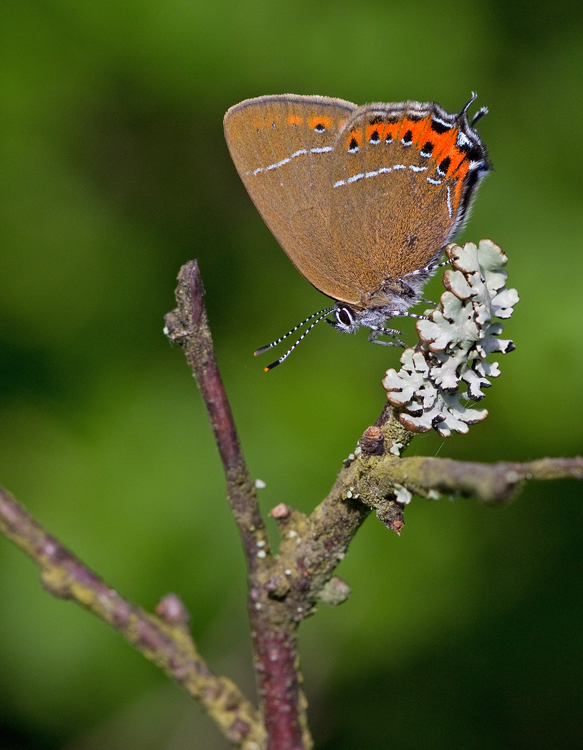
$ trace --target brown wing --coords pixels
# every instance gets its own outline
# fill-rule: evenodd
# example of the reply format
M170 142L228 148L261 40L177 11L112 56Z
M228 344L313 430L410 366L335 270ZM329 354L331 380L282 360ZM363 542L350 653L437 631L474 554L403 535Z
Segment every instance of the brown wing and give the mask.
M338 265L339 253L333 246L334 239L330 227L330 215L332 194L331 177L334 150L339 130L357 108L355 104L343 100L316 96L281 95L260 97L242 102L229 109L224 118L225 137L235 166L249 194L269 228L301 274L318 289L332 298L358 302L342 267Z
M453 127L454 117L438 111L453 123L445 133L432 130L432 123L436 105L429 103L406 102L395 104L372 104L358 108L340 135L335 151L332 175L331 224L336 261L353 289L357 289L364 307L385 282L398 279L425 266L435 259L452 234L456 221L454 180L438 173L439 153L454 142L458 130ZM448 121L437 130L444 131Z

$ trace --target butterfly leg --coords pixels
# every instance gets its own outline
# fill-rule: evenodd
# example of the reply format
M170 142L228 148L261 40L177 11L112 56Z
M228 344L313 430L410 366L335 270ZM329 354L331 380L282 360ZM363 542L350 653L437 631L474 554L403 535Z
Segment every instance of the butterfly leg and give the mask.
M397 337L402 333L396 329L382 328L371 329L371 330L368 336L368 342L386 346L398 346L404 348L408 346ZM386 335L396 340L394 341L388 341L378 340L379 335Z
M438 269L450 265L451 263L449 259L436 263L431 263L424 267L413 271L408 274L408 276L422 276L425 278L427 278L433 274Z
M416 319L419 320L428 320L427 316L406 312L407 317L411 317ZM435 308L435 304L428 300L423 300L420 301L425 301L426 303L431 305Z

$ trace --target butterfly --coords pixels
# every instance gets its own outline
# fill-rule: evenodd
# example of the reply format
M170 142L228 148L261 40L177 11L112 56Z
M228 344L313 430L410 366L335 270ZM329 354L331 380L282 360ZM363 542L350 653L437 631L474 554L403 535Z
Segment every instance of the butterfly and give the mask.
M331 313L333 318L327 321L340 332L353 333L362 325L370 329L369 340L390 345L403 345L396 330L384 325L394 317L408 315L408 309L420 300L423 286L439 264L440 253L467 218L477 186L491 168L485 147L474 127L487 110L484 106L468 121L468 109L476 98L475 93L458 114L449 114L436 103L405 102L358 105L339 99L318 96L278 95L249 99L230 108L224 118L225 137L234 165L264 221L298 270L314 287L335 301L335 305L312 315L279 339L254 353L263 353L309 323L294 345L266 370L281 364L313 327ZM384 333L395 341L377 340Z

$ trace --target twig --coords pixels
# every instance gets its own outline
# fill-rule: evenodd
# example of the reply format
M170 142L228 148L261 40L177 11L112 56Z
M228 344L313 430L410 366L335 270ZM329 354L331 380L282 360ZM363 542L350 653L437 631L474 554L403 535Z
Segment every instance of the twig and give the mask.
M27 513L10 494L0 488L0 529L40 567L42 586L55 596L74 601L93 613L123 635L135 648L160 667L198 700L217 724L226 737L246 750L259 750L264 747L264 728L257 710L228 678L215 676L198 653L186 626L184 611L176 597L166 598L159 607L162 618L148 613L127 601L68 550Z
M393 497L396 488L404 487L411 493L430 499L438 499L442 494L472 497L489 504L499 504L513 500L526 480L534 479L543 480L565 478L583 479L583 458L545 458L526 463L510 462L501 462L490 464L421 457L399 458L388 453L381 456L368 456L355 461L340 473L336 488L343 496L357 497L369 507L377 508L380 500Z
M250 572L256 568L258 551L268 552L268 541L258 504L256 490L245 462L231 410L218 367L204 303L204 289L197 262L192 260L181 268L176 291L177 308L165 316L167 336L181 346L201 392L219 451L227 480L227 496L242 538L248 565Z
M436 494L457 495L476 498L485 503L492 504L500 504L512 500L517 494L526 480L546 480L566 478L583 479L583 458L544 458L525 463L511 462L500 462L492 464L458 461L447 459L413 457L402 459L390 460L386 465L387 475L391 477L391 481L401 484L406 487L413 493L426 497L435 498Z
M176 292L177 308L166 316L167 336L182 346L187 360L202 394L225 471L227 487L227 497L240 532L248 567L248 606L255 656L254 661L262 714L265 722L268 750L304 750L313 746L307 726L306 703L302 688L296 634L298 618L290 619L287 608L269 598L268 582L272 577L274 561L257 501L256 489L245 462L214 352L204 301L204 289L196 261L191 261L181 268Z

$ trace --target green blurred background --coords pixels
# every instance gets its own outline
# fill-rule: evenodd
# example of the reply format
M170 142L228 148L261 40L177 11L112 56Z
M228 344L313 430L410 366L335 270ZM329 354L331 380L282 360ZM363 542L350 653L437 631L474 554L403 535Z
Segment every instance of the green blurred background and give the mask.
M1 0L0 16L0 480L58 537L125 596L151 610L166 591L177 591L192 613L193 635L212 668L231 677L253 696L242 553L225 501L221 470L200 399L179 348L171 348L162 333L163 315L172 308L176 273L185 260L199 258L217 351L251 471L268 485L260 494L264 512L283 501L309 512L327 492L343 459L383 406L382 373L397 363L398 351L367 345L365 334L345 338L322 324L284 366L266 376L252 352L325 304L325 299L299 276L260 220L230 163L221 128L225 109L246 97L275 93L322 94L356 101L436 100L449 111L459 110L474 89L491 113L478 125L496 169L482 187L463 239L493 238L509 254L509 285L517 287L522 299L504 333L517 344L484 402L491 416L464 437L420 436L410 452L486 461L578 454L583 449L582 154L583 5L575 0L510 2L505 0L324 2L133 0ZM530 485L513 505L496 511L469 501L412 502L401 539L370 518L339 569L354 591L342 608L322 610L301 628L302 656L314 735L319 749L572 748L583 746L583 510L581 485L566 482ZM35 566L7 541L0 542L0 748L53 750L227 748L226 744L196 705L106 626L72 604L55 600L41 590ZM434 278L426 293L435 300L441 287Z

